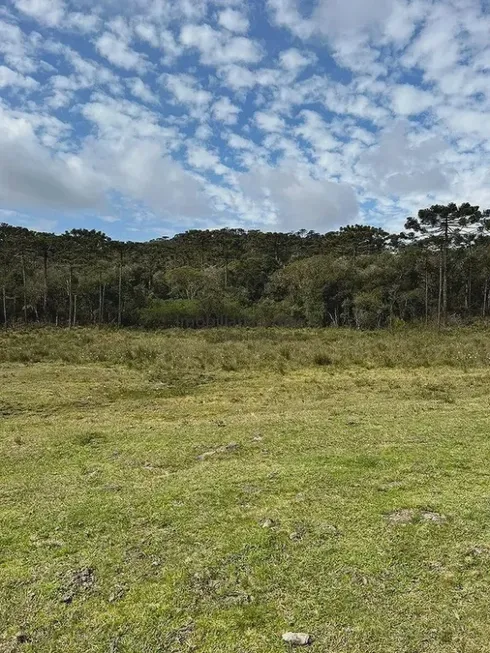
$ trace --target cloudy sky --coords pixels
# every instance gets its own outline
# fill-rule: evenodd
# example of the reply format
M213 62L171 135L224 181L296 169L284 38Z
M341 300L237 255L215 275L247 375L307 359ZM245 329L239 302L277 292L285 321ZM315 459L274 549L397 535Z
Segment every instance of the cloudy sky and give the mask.
M353 222L366 222L396 231L410 213L435 201L469 201L490 207L490 0L97 0L4 0L0 2L0 221L59 232L74 227L98 228L116 237L138 240L189 229L231 226L277 230L313 229L322 232Z

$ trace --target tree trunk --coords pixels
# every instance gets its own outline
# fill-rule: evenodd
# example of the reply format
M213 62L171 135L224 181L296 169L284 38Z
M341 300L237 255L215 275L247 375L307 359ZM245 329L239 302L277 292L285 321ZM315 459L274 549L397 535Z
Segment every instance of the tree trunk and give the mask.
M438 303L438 327L442 326L441 325L442 319L442 309L443 287L443 249L441 245L439 268L439 280Z
M487 313L488 301L489 289L488 280L488 276L486 276L485 279L483 302L482 314L483 318L486 318Z
M102 294L101 313L101 322L104 323L105 302L106 289L106 285L107 284L103 283L102 288Z
M2 289L2 297L4 325L5 329L9 328L8 327L7 305L6 298L6 289L5 284L3 284Z
M48 252L44 250L43 255L43 265L44 279L43 302L43 318L46 323L47 319L47 313L48 291Z
M98 318L98 322L99 326L102 322L102 307L103 301L102 296L103 298L102 281L99 275L99 301Z
M27 320L27 287L26 278L25 261L24 254L22 254L21 257L22 276L23 292L23 303L24 321L27 325L28 318Z
M73 326L76 327L77 319L77 294L75 294L73 298Z
M118 296L118 326L120 327L122 323L122 282L123 260L123 254L122 250L120 250L119 273Z
M73 302L73 297L72 293L73 285L73 269L70 264L69 271L68 290L69 304L68 327L71 328L72 324Z
M447 267L448 250L449 240L449 228L448 221L446 218L444 228L444 237L443 260L443 324L446 325L447 321L448 297L448 290Z
M429 320L429 278L428 267L428 263L426 260L425 273L425 323L427 327Z

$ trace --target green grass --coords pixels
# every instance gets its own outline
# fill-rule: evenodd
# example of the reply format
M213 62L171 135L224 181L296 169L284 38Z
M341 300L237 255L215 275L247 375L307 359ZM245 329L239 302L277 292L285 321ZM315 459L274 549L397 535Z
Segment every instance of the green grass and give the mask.
M287 630L313 634L312 652L349 653L489 652L488 590L490 579L490 447L488 405L490 339L484 330L366 334L344 331L214 331L182 334L80 330L19 332L0 336L0 651L40 653L149 653L191 651L206 653L271 653L288 650L280 637ZM436 521L423 519L428 512L436 514Z

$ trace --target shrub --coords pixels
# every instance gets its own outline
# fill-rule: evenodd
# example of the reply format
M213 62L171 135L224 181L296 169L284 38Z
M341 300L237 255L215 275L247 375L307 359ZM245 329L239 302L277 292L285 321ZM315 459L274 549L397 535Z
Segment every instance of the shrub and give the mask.
M328 366L332 365L334 361L333 360L330 355L329 355L325 353L318 353L314 355L313 362L314 360L315 365L322 366Z

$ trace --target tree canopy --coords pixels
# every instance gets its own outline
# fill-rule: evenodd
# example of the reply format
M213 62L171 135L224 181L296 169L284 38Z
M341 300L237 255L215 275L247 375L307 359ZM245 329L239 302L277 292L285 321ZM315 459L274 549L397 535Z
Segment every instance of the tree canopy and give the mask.
M36 232L6 224L0 224L0 312L4 327L23 322L49 323L69 327L84 324L104 324L157 327L197 327L233 324L260 325L385 327L397 321L446 323L487 317L489 302L490 256L490 212L468 203L432 206L407 219L404 233L394 235L374 226L352 225L324 234L307 231L280 233L235 229L192 231L143 243L113 241L101 231L77 229L59 235Z

